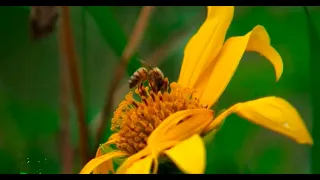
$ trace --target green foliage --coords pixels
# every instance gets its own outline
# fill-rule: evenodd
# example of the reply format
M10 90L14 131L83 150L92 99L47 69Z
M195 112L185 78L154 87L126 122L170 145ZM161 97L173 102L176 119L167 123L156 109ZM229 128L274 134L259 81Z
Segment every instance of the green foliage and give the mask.
M320 73L319 69L320 65L319 58L320 43L319 30L317 30L317 28L313 18L311 16L310 12L306 6L304 6L304 11L305 9L307 23L309 32L308 31L309 39L310 52L311 70L310 68L312 80L311 87L311 91L313 110L313 118L316 120L320 118L320 113L318 113L320 109L320 100L319 102L320 96L319 92L320 90L319 81L318 77L320 77ZM313 124L313 128L312 133L313 131L314 144L312 148L312 157L311 155L312 163L312 173L316 174L320 174L320 143L319 139L320 135L320 125L319 121L314 121Z

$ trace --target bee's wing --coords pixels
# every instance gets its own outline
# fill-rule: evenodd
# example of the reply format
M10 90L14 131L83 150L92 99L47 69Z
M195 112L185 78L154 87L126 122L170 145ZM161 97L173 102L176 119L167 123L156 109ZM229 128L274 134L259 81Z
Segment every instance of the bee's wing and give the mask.
M146 62L140 59L140 61L142 65L143 66L147 68L148 70L152 70L153 68Z

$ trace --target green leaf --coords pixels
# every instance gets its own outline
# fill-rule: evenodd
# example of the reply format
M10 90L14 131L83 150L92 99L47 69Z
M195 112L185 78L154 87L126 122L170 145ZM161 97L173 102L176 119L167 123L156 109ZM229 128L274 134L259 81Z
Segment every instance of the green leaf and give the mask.
M320 90L319 81L320 73L319 69L320 65L319 56L320 44L320 40L316 26L313 21L309 11L306 6L304 6L305 14L306 12L307 24L309 32L310 49L311 79L311 90L313 109L313 129L312 131L314 140L314 144L312 148L312 173L316 174L320 174L320 153L319 155L320 147L320 143L319 139L315 139L319 137L320 137L320 124L318 120L320 119L320 100L319 102L320 96L319 92Z
M86 6L86 9L88 13L92 16L100 31L102 36L111 47L113 49L117 56L121 56L124 49L127 43L127 38L123 30L120 25L114 17L109 6ZM128 75L130 75L134 73L134 71L140 67L140 62L137 57L138 56L134 56L129 62L127 67L127 71Z

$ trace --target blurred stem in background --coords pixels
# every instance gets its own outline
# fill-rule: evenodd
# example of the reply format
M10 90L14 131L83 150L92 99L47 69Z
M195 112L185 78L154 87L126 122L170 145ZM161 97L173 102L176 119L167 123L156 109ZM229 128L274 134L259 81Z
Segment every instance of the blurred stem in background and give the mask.
M65 174L70 174L72 173L73 165L73 150L71 142L71 134L70 129L71 131L70 122L70 116L69 109L70 101L69 82L67 66L66 61L66 57L63 44L61 44L59 48L60 48L60 103L60 125L59 142L58 146L59 146L61 160L62 168L62 173Z
M79 140L80 152L82 160L82 166L88 161L89 157L88 148L89 150L88 141L88 131L85 119L84 104L83 99L80 78L78 70L78 63L76 58L76 54L72 34L72 30L70 20L70 14L68 6L62 6L61 17L61 28L60 45L65 52L62 54L65 54L65 60L67 64L68 71L69 73L72 92L74 104L76 108L77 115L79 128Z
M106 96L105 103L102 112L101 121L99 126L98 127L96 139L95 149L97 149L99 145L102 138L102 136L104 132L105 131L109 116L112 111L111 109L114 96L114 95L123 76L128 63L128 62L134 54L139 46L142 38L147 27L149 20L154 8L154 6L144 6L142 8L130 38L126 46L123 51L121 58L120 56L120 61L117 66L115 72L114 76L111 83L111 88L108 92Z
M82 85L83 89L84 105L86 111L85 116L86 122L89 122L90 117L88 112L89 106L89 96L85 96L88 94L90 94L90 90L88 82L90 82L91 81L87 78L88 76L87 68L89 65L87 49L88 48L88 44L87 37L88 39L87 30L86 15L87 15L85 7L87 6L82 6L81 9L81 15L82 33L82 52L81 56L82 56L82 67L81 71L83 83ZM90 131L89 128L88 131Z
M314 174L319 174L320 172L320 140L319 142L320 134L320 120L319 122L320 116L320 83L319 85L320 70L319 72L320 62L318 56L319 49L320 45L320 41L316 27L312 19L309 11L307 7L303 6L304 9L306 14L308 29L309 29L310 53L310 61L311 68L310 66L311 80L311 93L313 109L312 108L313 117L312 134L314 139L314 143L312 148L311 169L311 173Z

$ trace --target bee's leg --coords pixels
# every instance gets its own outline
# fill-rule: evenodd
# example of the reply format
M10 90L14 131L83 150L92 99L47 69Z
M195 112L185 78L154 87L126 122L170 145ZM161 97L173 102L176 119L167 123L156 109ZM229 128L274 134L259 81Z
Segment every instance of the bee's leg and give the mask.
M138 88L138 92L141 97L148 97L149 95L149 94L146 89L143 85L143 82L141 82L140 84L139 82Z
M157 93L158 91L158 89L156 85L154 84L156 83L150 83L151 88L154 93Z
M142 94L143 90L143 86L142 82L137 85L137 90L140 96L142 96L143 92Z
M148 79L149 85L151 89L155 94L156 92L157 94L158 90L156 83L154 79L152 79L152 76L149 76Z
M141 91L143 90L143 82L140 82L138 85L138 90Z
M165 78L163 84L164 82L163 87L164 92L165 91L168 91L169 87L169 83L168 78Z

